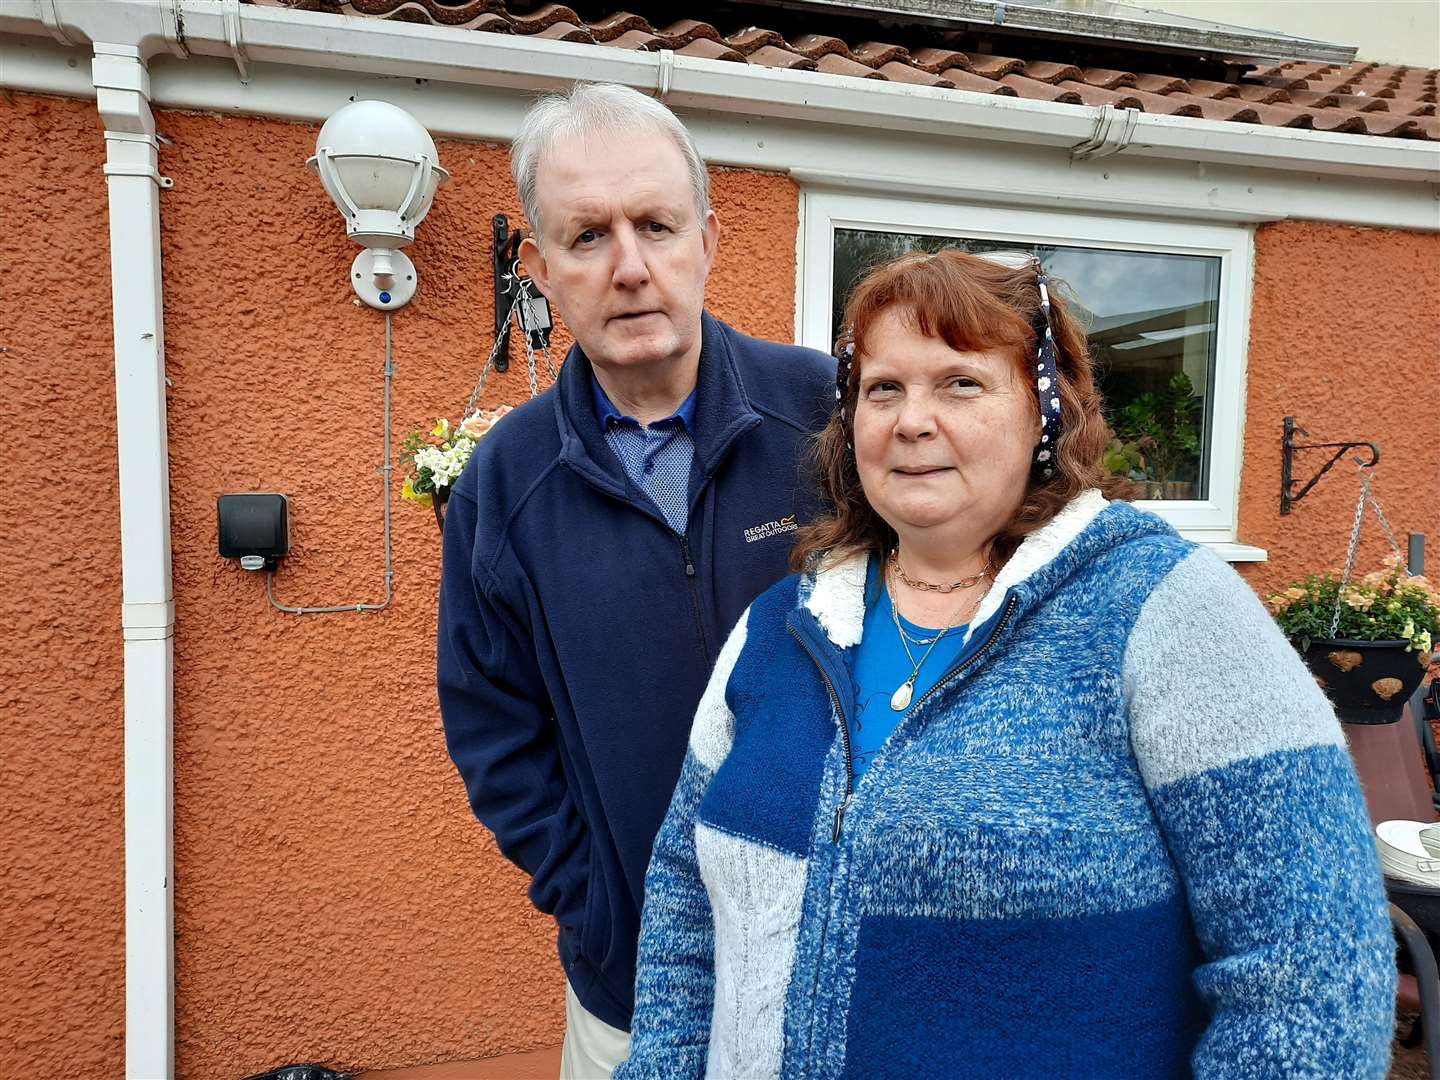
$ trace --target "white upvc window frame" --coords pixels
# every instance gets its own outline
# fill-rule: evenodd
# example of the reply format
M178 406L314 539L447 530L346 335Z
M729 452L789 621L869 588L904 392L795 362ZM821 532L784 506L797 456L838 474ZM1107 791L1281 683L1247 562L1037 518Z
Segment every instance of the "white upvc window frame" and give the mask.
M802 191L797 278L796 338L803 345L830 352L834 237L839 228L939 235L1220 258L1220 266L1214 375L1211 391L1210 461L1206 499L1139 502L1140 506L1156 512L1189 539L1211 546L1231 561L1261 561L1266 552L1237 542L1236 529L1242 450L1250 298L1253 273L1253 232L1247 227L1045 210L1022 210L935 199L919 200L820 190Z

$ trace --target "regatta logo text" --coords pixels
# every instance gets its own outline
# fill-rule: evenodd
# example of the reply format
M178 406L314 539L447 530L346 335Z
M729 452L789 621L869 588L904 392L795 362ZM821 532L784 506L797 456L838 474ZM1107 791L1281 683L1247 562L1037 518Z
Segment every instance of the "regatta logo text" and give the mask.
M791 515L778 520L774 520L744 530L744 539L748 544L775 536L799 530L795 515Z

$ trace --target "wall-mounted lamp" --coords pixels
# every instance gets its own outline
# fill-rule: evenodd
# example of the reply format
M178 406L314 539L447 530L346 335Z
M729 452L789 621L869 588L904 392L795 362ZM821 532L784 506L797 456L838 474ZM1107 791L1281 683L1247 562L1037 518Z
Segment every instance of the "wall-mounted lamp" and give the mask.
M413 263L400 249L414 240L416 226L429 211L437 189L450 175L440 166L434 141L424 127L407 112L385 101L363 100L346 105L330 116L319 132L315 153L305 164L319 175L328 193L346 219L347 235L365 247L352 263L351 282L361 300L377 309L392 310L409 302L415 292L418 276Z

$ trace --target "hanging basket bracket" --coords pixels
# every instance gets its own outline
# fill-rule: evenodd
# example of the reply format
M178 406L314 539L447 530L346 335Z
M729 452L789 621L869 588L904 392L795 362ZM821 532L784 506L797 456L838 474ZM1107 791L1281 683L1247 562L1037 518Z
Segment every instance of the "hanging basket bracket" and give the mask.
M1308 432L1297 425L1294 416L1285 416L1284 421L1282 487L1279 512L1284 516L1290 513L1294 505L1303 499L1349 450L1363 448L1370 451L1370 461L1357 461L1362 468L1372 468L1378 464L1380 457L1378 445L1372 441L1355 441L1340 443L1300 443L1295 441L1295 435L1308 436ZM1296 451L1329 449L1334 451L1317 473L1296 490L1300 482L1293 477L1294 458Z

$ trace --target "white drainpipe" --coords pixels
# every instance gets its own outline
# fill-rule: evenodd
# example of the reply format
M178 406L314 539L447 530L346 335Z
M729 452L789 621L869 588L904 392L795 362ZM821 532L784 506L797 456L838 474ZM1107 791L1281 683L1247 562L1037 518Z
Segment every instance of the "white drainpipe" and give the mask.
M149 73L137 46L95 43L92 69L98 109L105 128L114 329L123 588L126 947L126 1076L132 1080L167 1080L174 1075L173 792L173 655L174 603L172 587L159 205L160 190L172 182L158 175L154 119L149 104Z

